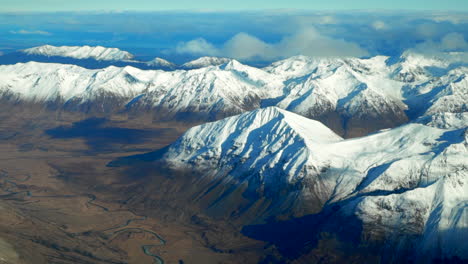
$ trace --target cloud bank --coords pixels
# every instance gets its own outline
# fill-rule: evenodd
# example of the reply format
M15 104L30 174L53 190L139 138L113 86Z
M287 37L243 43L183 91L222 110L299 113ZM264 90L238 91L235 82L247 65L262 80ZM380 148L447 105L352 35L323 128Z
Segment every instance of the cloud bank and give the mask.
M368 51L361 48L358 44L339 39L332 38L321 34L313 27L308 27L297 31L293 34L284 36L280 41L272 43L264 41L252 35L242 32L237 34L220 46L216 46L203 38L199 38L186 42L182 42L177 45L176 52L182 54L216 56L223 56L243 60L272 60L300 55L323 57L360 57L369 55Z
M22 30L15 31L13 30L9 32L12 34L29 35L42 35L46 36L53 35L49 32L40 30L28 30L20 29Z
M212 44L202 38L198 38L187 42L182 42L177 45L176 50L177 53L185 54L200 55L218 56L221 54L219 50Z
M412 50L422 53L428 53L451 52L468 52L468 43L462 34L454 32L447 34L438 41L429 40L415 46Z
M454 51L467 51L466 44L468 37L468 13L439 11L418 12L394 11L360 11L350 12L283 10L276 11L226 12L125 12L118 13L107 12L77 12L24 14L20 15L0 13L0 46L10 47L14 50L47 44L59 46L64 45L99 45L127 50L143 60L149 60L159 56L177 63L183 63L204 55L236 58L250 63L265 64L279 58L302 54L312 56L373 56L377 55L398 56L408 50L416 50L427 53Z

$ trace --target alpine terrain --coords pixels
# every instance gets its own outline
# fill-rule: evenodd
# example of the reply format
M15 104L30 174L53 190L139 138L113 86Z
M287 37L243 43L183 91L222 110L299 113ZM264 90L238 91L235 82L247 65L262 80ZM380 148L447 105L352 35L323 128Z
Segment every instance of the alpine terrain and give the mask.
M468 66L463 60L466 56L458 35L423 44L456 47L461 51L420 52L412 48L396 56L277 56L282 58L260 67L252 62L227 57L237 52L238 43L247 40L269 51L280 53L303 35L286 37L275 44L265 44L246 34L241 34L217 48L202 39L179 43L179 54L161 48L159 53L142 52L135 55L121 49L98 46L41 46L0 54L0 263L101 263L462 263L468 262L468 87ZM11 35L45 35L45 31L12 30ZM206 48L211 48L206 54L222 54L226 57L203 57L188 61ZM322 42L342 46L350 43L315 35ZM126 35L111 35L125 47ZM146 26L131 36L138 38L145 34ZM373 25L387 31L382 22ZM156 38L169 37L161 32ZM175 32L180 28L167 24ZM180 23L187 23L183 14Z

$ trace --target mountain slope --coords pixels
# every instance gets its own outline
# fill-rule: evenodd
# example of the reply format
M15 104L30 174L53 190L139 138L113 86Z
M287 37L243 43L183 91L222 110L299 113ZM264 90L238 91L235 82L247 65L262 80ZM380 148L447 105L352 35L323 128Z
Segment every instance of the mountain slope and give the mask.
M354 136L361 135L367 132L395 126L406 122L407 118L405 114L406 106L402 101L402 96L400 92L402 84L388 78L389 70L385 63L387 57L375 57L371 59L316 59L299 56L277 62L265 69L269 72L282 76L286 78L284 95L280 97L277 106L323 122L341 134L348 136Z
M115 48L108 48L100 46L62 46L58 47L49 45L42 46L26 49L22 51L26 54L31 55L55 56L62 57L68 57L78 59L91 59L109 61L131 60L135 57L128 52Z
M160 69L162 69L173 70L177 68L177 65L161 58L154 58L153 60L146 62L146 65Z
M89 69L102 69L110 66L123 67L130 66L145 70L164 70L171 71L177 69L178 66L168 61L161 58L155 58L150 61L142 61L135 59L133 54L116 48L111 48L98 46L94 47L88 46L59 46L61 47L47 45L26 49L4 54L0 54L0 65L11 65L19 63L35 62L69 64L75 65Z
M202 57L195 60L187 62L182 65L181 64L181 68L186 69L197 69L210 66L218 66L227 63L231 61L232 60L228 58L212 57Z
M267 216L292 215L301 215L305 212L319 210L326 201L319 198L329 196L330 189L316 178L329 165L324 158L327 154L326 145L343 140L321 123L275 107L270 107L249 112L192 128L168 148L141 156L126 158L113 162L113 166L132 163L142 160L162 162L166 166L176 175L187 170L192 177L186 180L193 181L189 186L196 186L195 190L183 191L182 197L187 196L211 215L220 218L233 217L242 222L259 221Z
M202 120L215 119L217 115L223 116L230 115L257 108L261 97L265 97L269 88L276 89L281 85L281 81L264 75L258 76L260 70L246 66L226 66L229 68L212 67L189 71L147 71L128 66L121 68L111 66L103 69L91 70L72 65L48 64L31 62L24 64L19 64L8 66L0 66L0 91L4 97L10 100L40 103L53 103L60 108L76 109L93 107L102 109L101 105L108 105L102 111L151 109L166 113L166 119L182 114L199 113ZM265 83L260 79L269 79L271 83Z
M320 156L324 150L323 145L328 143L343 140L321 123L275 107L268 107L200 126L191 129L170 147L165 158L175 166L183 166L188 163L194 165L198 169L215 165L232 167L232 173L243 173L248 170L259 174L260 179L264 179L271 184L280 185L301 180L305 175L317 173L326 165L320 161ZM268 176L262 173L268 171ZM268 178L275 176L275 180Z
M315 58L298 56L277 62L263 69L247 66L235 60L219 58L200 58L200 69L173 71L173 64L156 58L153 66L140 62L131 62L138 66L162 68L170 67L171 72L149 71L127 66L119 68L111 67L77 70L69 65L45 64L38 66L28 63L0 67L3 99L16 99L48 104L52 102L62 109L60 102L67 105L69 110L86 110L94 108L105 111L153 111L169 119L176 116L181 119L213 120L261 107L276 106L320 121L345 138L365 135L382 129L391 128L422 117L439 113L458 113L466 111L467 93L466 77L468 73L467 67L439 59L427 58L421 55L406 55L391 65L390 58L379 56L367 59L347 58ZM395 77L395 72L414 66L420 67L426 73L410 82ZM103 104L108 106L95 107ZM77 79L88 80L82 82Z
M335 225L343 225L343 218L357 218L362 225L357 229L370 245L387 245L386 249L397 260L408 258L408 248L419 246L417 258L456 257L468 258L463 238L466 234L468 192L466 188L468 181L468 123L461 129L442 129L419 124L411 124L360 138L343 140L317 121L310 120L277 108L265 108L193 128L158 156L174 170L192 170L206 181L218 182L211 188L200 185L202 197L208 200L207 212L216 216L233 218L244 223L272 217L282 218L331 211L333 216L325 216L323 228L327 230Z
M430 115L440 113L460 113L468 111L468 67L459 67L436 79L419 84L405 87L404 91L407 95L407 99L406 102L410 109L409 114L415 116L419 116Z

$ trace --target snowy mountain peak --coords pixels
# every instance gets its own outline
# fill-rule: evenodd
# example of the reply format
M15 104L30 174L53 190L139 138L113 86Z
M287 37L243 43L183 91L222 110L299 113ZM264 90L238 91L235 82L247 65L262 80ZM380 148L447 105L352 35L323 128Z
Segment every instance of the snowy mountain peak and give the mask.
M432 75L430 68L447 68L451 64L447 61L442 59L435 56L430 56L411 51L407 51L401 55L393 73L393 77L397 80L410 83L412 82L425 81L429 79Z
M268 66L264 68L264 70L273 74L284 76L286 78L296 78L304 76L311 73L315 71L319 68L324 68L329 66L336 67L342 63L341 59L335 58L330 59L324 58L319 58L304 56L295 56L290 58L275 62Z
M277 107L269 107L262 110L256 110L262 113L267 111L268 115L266 116L278 116L292 128L297 133L303 137L306 141L311 142L324 143L337 142L343 139L337 135L331 130L320 122L315 120L309 119L297 114L281 109Z
M460 129L465 128L468 124L468 112L454 113L441 112L431 115L424 116L420 118L418 118L415 122L421 123L429 126L446 129Z
M381 234L396 235L394 240L386 238L383 242L397 243L402 241L416 245L422 254L432 254L438 250L449 256L467 256L467 247L463 240L466 233L466 210L468 175L468 131L466 123L458 128L445 129L413 123L360 138L343 140L320 123L274 107L254 111L192 128L166 150L162 159L174 168L199 170L206 177L212 177L213 182L229 185L207 195L214 195L215 205L227 215L232 215L239 207L228 207L234 196L240 193L251 202L241 212L254 213L266 218L284 213L310 214L329 209L334 211L339 210L341 215L357 217L363 224L363 233L377 240L382 238ZM443 118L459 118L450 115Z
M375 73L385 69L386 65L385 61L389 58L385 56L377 56L367 59L354 58L350 57L346 58L324 57L310 57L300 55L302 56L295 56L290 58L275 62L264 69L267 71L273 73L284 75L289 78L300 77L312 73L320 74L328 71L332 71L340 67L345 67L351 70L363 73Z
M156 67L166 68L169 69L174 69L178 66L177 65L164 59L157 57L152 60L145 63L149 66Z
M234 174L249 171L258 173L263 177L280 177L277 183L294 181L305 176L309 169L311 174L316 174L320 167L325 166L318 153L327 151L321 147L329 143L342 141L342 139L321 123L275 107L268 107L199 126L190 129L177 141L171 146L165 155L165 160L176 167L190 164L198 168L213 168L221 164L231 169Z
M78 59L92 59L106 61L113 61L130 60L134 58L134 56L128 52L115 48L108 48L100 46L60 46L44 45L41 46L23 50L22 52L29 55L55 56L62 57L68 57Z
M192 61L186 63L182 65L182 68L189 69L194 69L206 67L211 66L216 66L221 65L227 63L229 63L232 59L227 58L215 57L211 57L205 56Z
M225 63L221 64L222 68L227 70L232 69L234 69L235 70L244 68L247 65L244 65L238 61L234 59L230 60Z
M87 69L74 70L63 64L44 63L39 66L25 65L16 68L14 65L2 67L0 73L0 91L15 95L17 99L27 101L34 98L57 103L69 99L90 103L98 97L91 94L105 86L105 97L119 97L120 105L114 107L127 109L127 103L132 102L130 107L160 110L175 116L181 113L194 113L199 120L210 121L262 107L275 106L322 122L344 137L356 137L385 128L394 127L423 116L438 113L458 113L466 111L467 107L468 68L461 65L452 65L445 69L420 67L406 75L398 76L403 78L395 78L395 73L403 73L406 66L413 59L386 65L387 57L379 56L366 59L350 58L319 58L296 56L273 64L267 68L261 69L243 64L233 59L206 57L197 60L205 65L217 61L220 65L191 70L177 71L156 71L125 68L128 72L121 75L114 75L116 80L107 79L113 87L95 81L94 75L103 76L108 70L100 68L95 70ZM162 65L169 65L167 61L155 58L154 63ZM53 71L59 69L65 73L58 79ZM416 81L409 83L410 79L421 78L427 81ZM195 115L182 114L184 119ZM423 71L422 75L417 74L419 70Z

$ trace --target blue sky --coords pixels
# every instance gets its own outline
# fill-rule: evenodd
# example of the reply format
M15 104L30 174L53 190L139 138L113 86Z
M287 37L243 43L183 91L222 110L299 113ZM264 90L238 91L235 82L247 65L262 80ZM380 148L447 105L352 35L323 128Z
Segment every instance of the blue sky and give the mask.
M468 52L468 13L452 11L345 11L326 10L318 11L295 10L245 11L222 11L202 11L100 12L95 11L91 12L19 13L0 13L0 53L8 53L20 49L47 44L59 46L64 45L84 45L114 47L128 51L136 55L139 59L148 60L157 56L179 63L202 56L211 56L232 57L244 62L262 63L296 55L321 56L349 56L364 57L377 55L398 56L408 50L434 54L442 52Z
M394 0L390 1L370 0L292 0L285 1L273 0L242 0L232 1L210 0L178 0L174 1L160 0L83 0L76 1L57 0L1 0L0 12L11 11L72 11L95 10L133 10L146 11L169 10L236 10L269 9L282 9L286 8L297 9L322 10L378 9L388 9L393 10L397 9L418 10L455 10L459 11L463 10L468 11L468 0Z

